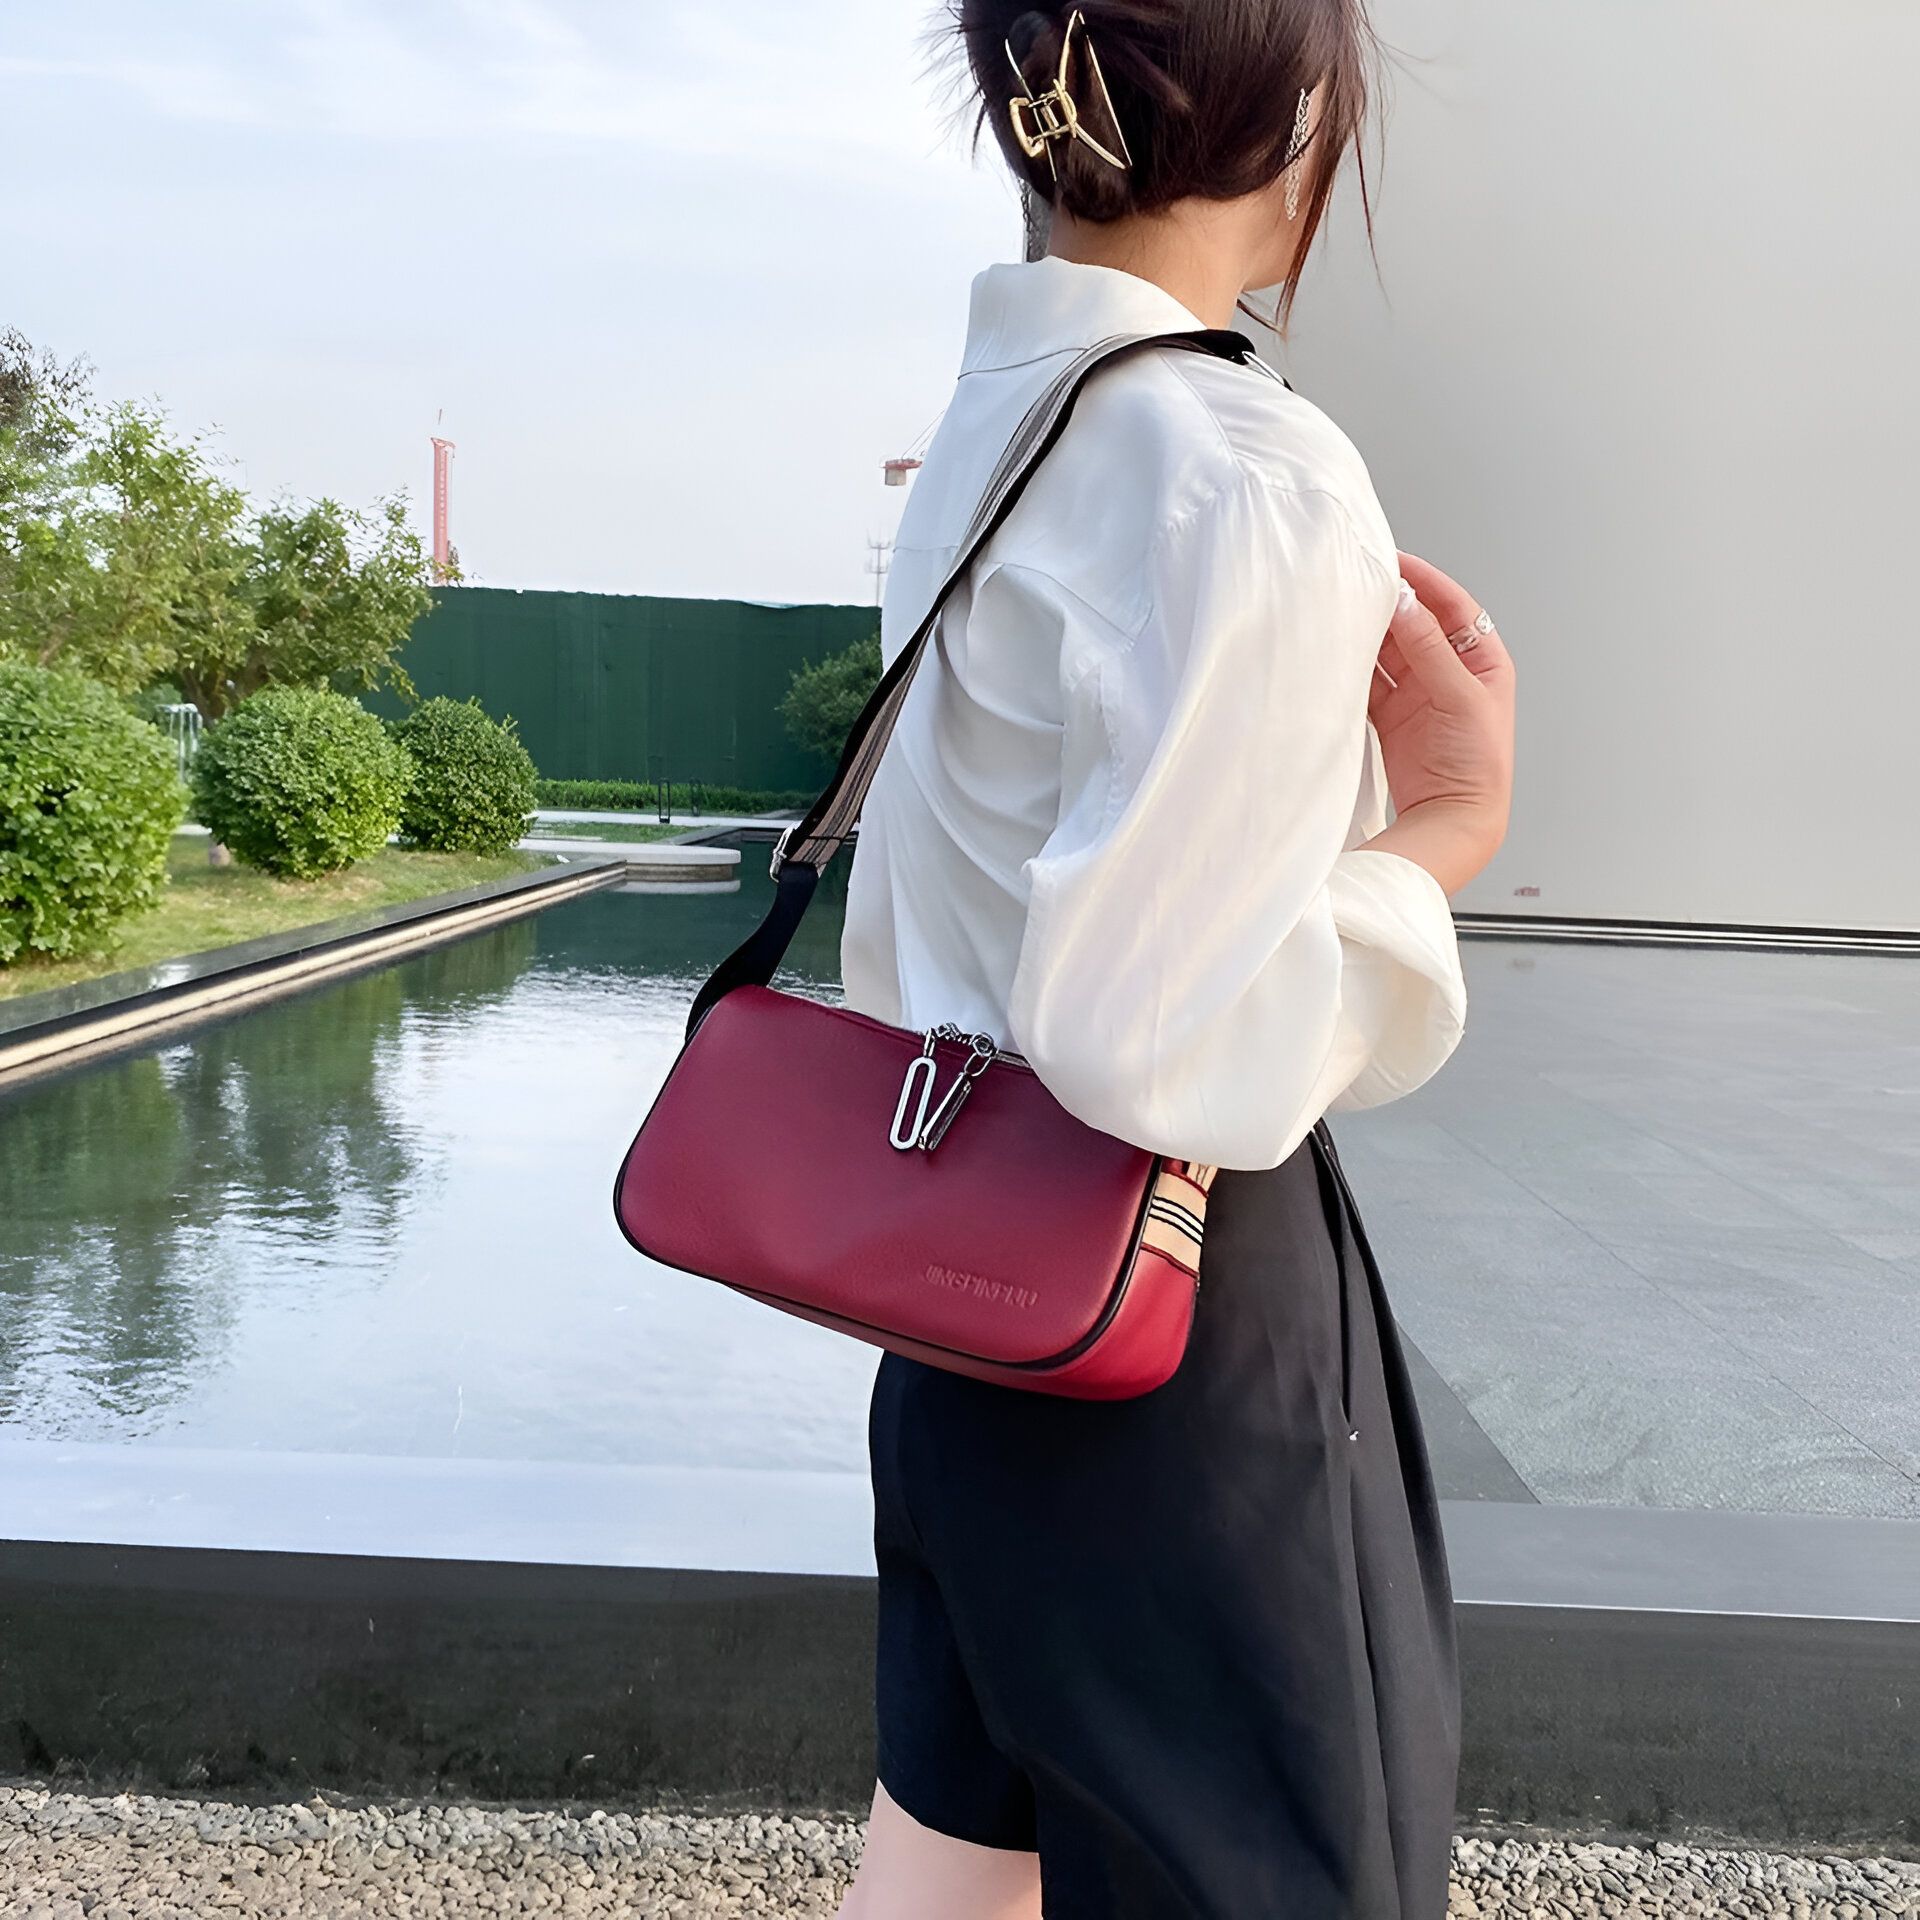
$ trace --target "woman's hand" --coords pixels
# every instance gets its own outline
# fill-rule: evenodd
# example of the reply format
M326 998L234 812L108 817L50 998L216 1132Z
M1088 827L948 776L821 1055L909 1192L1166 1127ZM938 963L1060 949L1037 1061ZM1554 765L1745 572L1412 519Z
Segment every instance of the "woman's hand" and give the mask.
M1485 866L1504 839L1510 806L1514 745L1515 675L1512 661L1497 631L1482 634L1462 653L1447 638L1471 627L1482 608L1459 584L1415 555L1399 554L1402 576L1419 598L1396 613L1381 649L1369 699L1369 714L1379 734L1396 820L1366 844L1418 858L1450 893Z

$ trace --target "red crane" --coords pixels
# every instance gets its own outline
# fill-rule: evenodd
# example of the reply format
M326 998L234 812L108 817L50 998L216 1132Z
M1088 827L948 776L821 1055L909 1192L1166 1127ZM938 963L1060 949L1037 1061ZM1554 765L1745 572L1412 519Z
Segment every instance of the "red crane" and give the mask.
M883 463L884 484L891 487L906 486L910 474L922 466L924 451L941 417L937 416L912 444L906 453L885 459Z

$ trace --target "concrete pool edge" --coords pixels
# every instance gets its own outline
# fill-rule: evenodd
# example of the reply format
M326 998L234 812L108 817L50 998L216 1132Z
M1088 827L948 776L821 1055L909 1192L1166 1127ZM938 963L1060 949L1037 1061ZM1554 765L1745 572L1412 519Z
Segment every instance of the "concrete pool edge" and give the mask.
M858 1810L870 1786L872 1577L848 1571L790 1572L31 1541L0 1542L0 1771L70 1770L168 1785L623 1799L654 1796ZM1465 1704L1461 1823L1920 1850L1920 1649L1919 1522L1448 1504ZM1772 1562L1780 1571L1779 1601L1756 1609L1753 1582Z
M0 1085L65 1064L73 1056L137 1043L155 1032L227 1011L256 998L293 990L533 912L622 880L628 865L620 856L576 860L408 903L314 924L308 927L0 1003Z

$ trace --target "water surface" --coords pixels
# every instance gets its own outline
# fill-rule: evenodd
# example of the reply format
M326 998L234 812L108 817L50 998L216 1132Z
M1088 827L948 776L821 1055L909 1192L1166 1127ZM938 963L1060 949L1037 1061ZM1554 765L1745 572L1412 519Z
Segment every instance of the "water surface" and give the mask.
M594 894L377 972L251 1010L167 1046L31 1085L0 1101L0 1431L23 1437L273 1450L713 1466L862 1469L870 1351L648 1261L620 1239L610 1209L616 1164L676 1052L688 1004L707 968L750 927L770 890L751 846L739 895ZM796 977L824 987L835 973L840 900L829 888L795 946Z

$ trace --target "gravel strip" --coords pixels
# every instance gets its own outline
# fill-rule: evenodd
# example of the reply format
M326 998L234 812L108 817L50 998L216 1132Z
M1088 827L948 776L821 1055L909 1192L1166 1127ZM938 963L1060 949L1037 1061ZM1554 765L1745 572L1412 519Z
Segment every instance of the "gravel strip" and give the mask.
M1793 1920L1883 1920L1884 1916L1920 1916L1920 1863L1827 1854L1809 1857L1728 1847L1712 1848L1661 1842L1649 1847L1532 1839L1467 1837L1456 1839L1449 1920L1520 1920L1521 1916L1621 1916L1644 1920L1680 1920L1680 1916L1791 1916Z
M193 1920L228 1913L282 1920L545 1914L641 1916L832 1915L860 1852L859 1823L785 1816L561 1811L426 1803L350 1806L319 1796L303 1803L255 1805L122 1794L107 1799L22 1784L0 1786L0 1910L12 1920ZM1879 1920L1920 1915L1920 1864L1829 1855L1806 1858L1754 1851L1467 1837L1456 1842L1451 1920L1519 1920L1519 1916L1792 1916L1792 1920Z

